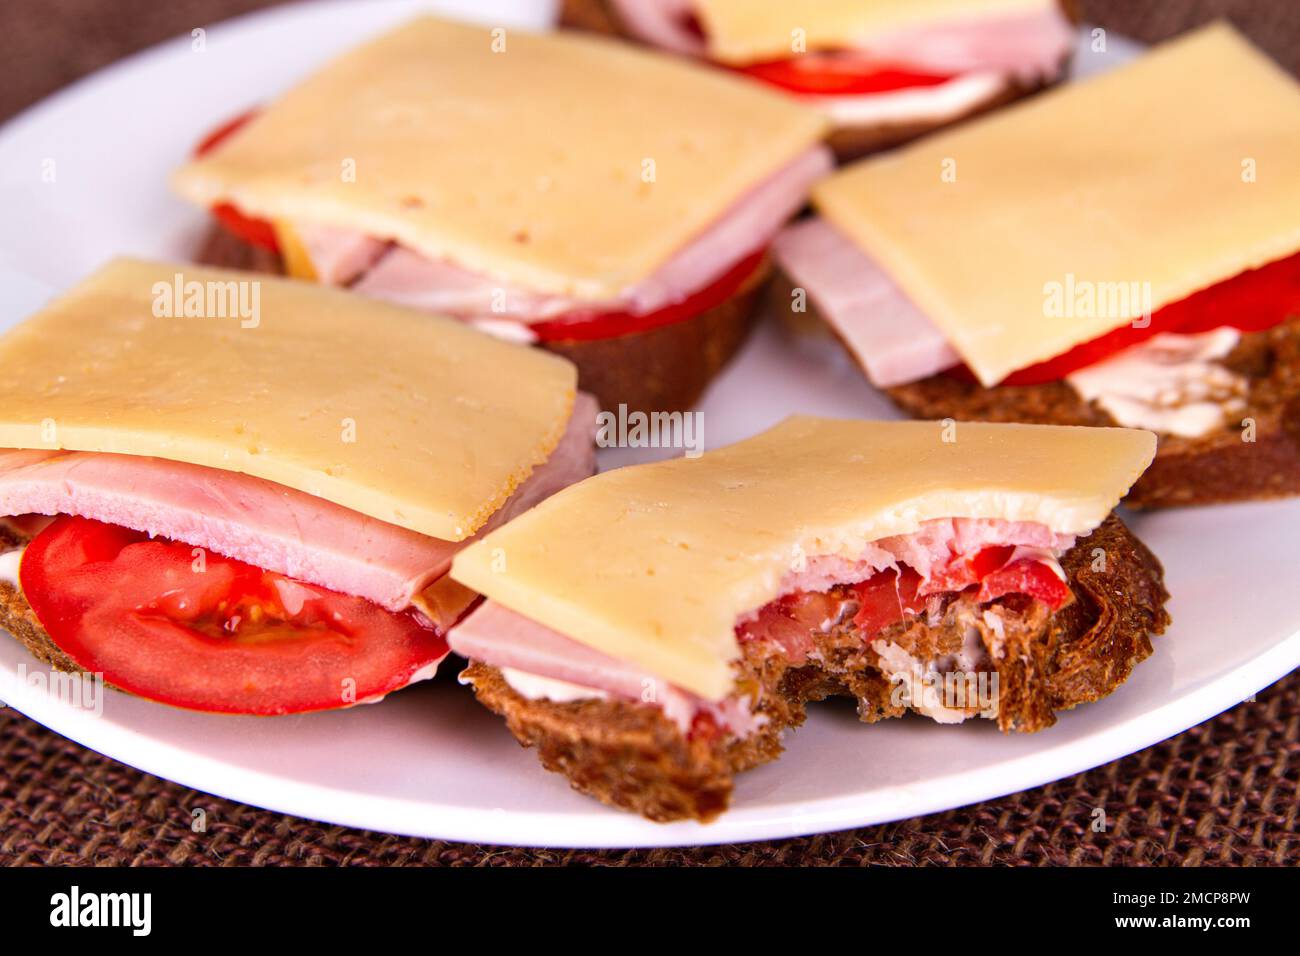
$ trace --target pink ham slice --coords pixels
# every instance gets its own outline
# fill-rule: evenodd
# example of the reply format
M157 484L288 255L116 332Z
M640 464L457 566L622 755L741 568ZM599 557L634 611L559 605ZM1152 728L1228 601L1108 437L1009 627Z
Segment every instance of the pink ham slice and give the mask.
M798 288L803 288L824 319L834 328L877 387L887 387L917 380L957 364L961 360L944 335L901 290L878 263L827 222L816 217L790 226L773 243L773 253L777 262Z
M690 0L611 0L615 14L631 35L655 47L689 56L704 57L707 51L704 38L693 26L695 22L695 4Z
M449 647L461 656L498 667L506 667L601 690L623 698L640 699L648 682L661 683L635 666L595 650L489 599L454 628L448 636Z
M702 711L712 714L719 724L740 733L748 732L755 723L746 706L733 700L716 706L622 661L591 648L490 600L485 602L448 632L448 646L460 656L501 668L508 668L567 682L626 699L656 704L685 732L689 730L696 715Z
M150 457L80 452L1 450L0 455L0 515L74 514L181 541L339 592L362 597L391 610L402 610L433 580L445 574L455 553L467 544L442 541L366 516L320 498L248 475ZM565 434L548 461L534 471L479 533L483 534L565 486L590 475L595 470L591 436L597 406L591 397L580 393Z
M346 285L371 267L387 249L387 243L349 229L327 226L302 224L294 228L305 249L318 281L332 285Z
M492 316L521 320L550 318L571 309L572 300L530 292L464 269L448 261L430 259L399 245L391 249L352 288L360 294L433 313L464 317Z
M830 151L821 145L810 149L751 191L721 218L672 257L652 275L630 287L617 301L597 302L538 293L512 286L441 260L431 260L403 247L391 250L352 287L358 293L416 308L463 317L513 318L523 322L538 321L577 311L623 310L644 315L680 301L713 282L744 257L767 245L787 220L802 207L810 186L834 168Z
M1041 10L995 16L978 17L915 27L880 35L862 43L859 47L877 55L884 61L904 64L915 69L951 74L975 72L997 72L1025 82L1032 82L1053 76L1059 71L1074 42L1073 28L1056 4L1044 4Z
M931 23L888 32L860 40L853 48L877 54L883 63L948 74L994 72L1030 81L1054 75L1073 44L1073 30L1056 3L1044 3L1041 9L1003 15L974 17ZM706 55L706 41L690 28L695 7L691 0L614 0L615 11L629 32L645 42L681 54L702 57Z

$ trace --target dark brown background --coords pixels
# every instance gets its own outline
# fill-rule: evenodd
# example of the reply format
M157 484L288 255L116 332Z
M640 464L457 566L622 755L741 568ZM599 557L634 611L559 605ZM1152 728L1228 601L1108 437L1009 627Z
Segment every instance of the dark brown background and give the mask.
M1294 865L1299 861L1300 673L1294 673L1251 701L1155 747L1090 772L1013 797L894 824L800 839L702 849L601 852L502 849L398 837L320 824L212 798L138 772L67 741L8 709L0 710L0 862L11 864L379 864L529 865L559 863L656 864L1199 864ZM0 6L0 121L86 73L136 50L223 18L273 4L264 0L5 0ZM1086 19L1146 41L1155 41L1225 14L1292 72L1300 72L1300 2L1296 0L1081 0ZM190 832L190 807L207 808L207 833ZM1095 807L1106 812L1106 832L1091 832Z

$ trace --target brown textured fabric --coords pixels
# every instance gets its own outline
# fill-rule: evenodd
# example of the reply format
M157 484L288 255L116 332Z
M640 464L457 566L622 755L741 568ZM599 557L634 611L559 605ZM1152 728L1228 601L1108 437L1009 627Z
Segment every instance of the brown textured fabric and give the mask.
M135 771L66 740L8 709L0 709L0 862L13 865L50 864L532 865L563 864L641 865L1102 864L1194 865L1212 863L1295 866L1300 857L1300 675L1295 672L1247 703L1157 746L1092 771L1008 798L894 824L799 839L697 849L593 852L504 849L396 837L311 822L217 799ZM0 93L0 120L87 72L160 40L269 3L265 0L115 0L18 0L0 4L0 61L7 65ZM1300 71L1300 5L1290 0L1172 0L1138 3L1127 0L1083 0L1083 18L1149 42L1225 14L1284 65ZM206 811L206 833L191 832L191 812L198 807ZM1107 815L1103 833L1091 830L1097 807Z
M1250 702L1157 746L1089 772L1009 798L893 824L798 839L691 849L615 851L521 850L412 839L350 829L262 811L205 795L133 770L69 742L7 709L0 712L0 860L8 864L401 865L742 865L1201 864L1296 865L1300 860L1300 674L1294 674ZM206 833L190 831L194 809L206 812ZM1106 831L1092 832L1097 807L1105 812Z

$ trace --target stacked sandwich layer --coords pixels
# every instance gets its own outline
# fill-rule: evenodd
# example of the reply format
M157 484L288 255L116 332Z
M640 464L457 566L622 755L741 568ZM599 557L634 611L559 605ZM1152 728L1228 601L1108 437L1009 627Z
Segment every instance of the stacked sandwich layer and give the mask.
M414 21L338 59L235 128L224 131L175 177L185 197L223 211L247 239L276 247L290 272L390 301L461 318L516 342L558 342L618 339L694 319L746 292L762 277L765 247L804 202L810 185L830 169L820 117L755 84L591 37L494 31L427 18ZM624 360L636 372L637 356L631 350Z
M610 21L630 36L652 47L707 60L778 88L828 117L838 132L831 141L842 158L898 143L1043 85L1059 76L1074 41L1071 25L1057 0L999 0L993 3L968 0L918 0L866 3L849 0L800 5L732 0L608 0L606 18L591 15L595 0L568 0L565 21L583 27Z
M946 723L977 715L998 719L1004 728L1034 730L1051 722L1052 711L1110 691L1150 649L1146 634L1164 627L1159 565L1108 513L1151 460L1155 436L1137 430L938 423L891 423L794 418L757 437L703 456L610 472L573 486L455 557L452 578L487 595L488 601L451 631L451 647L474 662L466 677L523 741L541 747L543 760L601 798L660 817L709 815L703 806L730 787L730 773L775 754L782 730L801 719L803 701L836 692L856 696L867 720L912 709ZM681 750L692 784L671 787L652 801L590 782L649 771L625 766L616 773L618 727L671 740L652 749L660 756ZM1084 693L1048 693L1049 677L1068 655L1097 639L1100 626L1112 651L1094 655ZM1099 614L1081 557L1098 549L1110 557L1108 602L1124 604L1124 614ZM925 685L935 676L976 682L954 700ZM574 750L548 760L548 750L575 738L585 745Z
M1173 42L1130 65L891 155L859 164L817 185L813 200L822 217L792 227L777 241L777 261L881 388L919 415L1143 427L1177 439L1233 438L1242 419L1268 420L1277 388L1238 366L1252 343L1300 311L1300 87L1225 25L1215 25Z
M590 432L595 405L575 391L575 369L560 359L497 342L450 320L434 319L303 284L122 259L97 273L0 341L0 361L8 371L0 399L0 514L63 516L50 525L10 524L5 540L24 546L16 575L3 584L11 601L26 601L43 627L47 655L66 658L122 687L200 709L268 712L342 705L377 696L431 672L446 651L443 633L474 597L445 578L452 556L470 540L594 469ZM296 693L284 669L298 659L289 647L361 667L368 642L401 664L400 672L377 671L350 701L318 674L311 693ZM158 668L210 667L230 679L182 690Z

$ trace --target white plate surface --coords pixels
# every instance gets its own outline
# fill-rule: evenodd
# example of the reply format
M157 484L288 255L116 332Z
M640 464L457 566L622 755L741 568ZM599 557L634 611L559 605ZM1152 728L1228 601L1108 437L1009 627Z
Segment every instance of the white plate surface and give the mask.
M864 728L848 706L822 705L790 739L781 760L740 777L734 808L713 825L658 825L606 809L570 791L563 779L545 772L455 680L442 679L349 712L272 719L218 717L184 712L109 692L100 713L62 703L31 679L45 671L14 641L0 639L0 699L68 737L126 763L201 790L304 817L406 834L494 843L579 846L645 846L753 840L858 826L932 812L1039 785L1148 746L1231 706L1300 665L1300 604L1293 599L1300 546L1300 502L1279 502L1137 516L1131 523L1165 563L1175 625L1126 685L1105 701L1068 713L1048 733L1005 737L986 723L950 728L911 718ZM317 2L280 8L208 28L202 53L183 37L113 66L52 97L0 129L0 323L5 328L117 252L184 259L206 227L205 217L168 194L166 177L210 126L265 99L334 53L422 8L438 8L497 25L540 26L550 19L547 5L503 0L434 4L371 1L364 3ZM790 349L771 326L765 326L707 396L702 408L709 447L744 438L794 412L890 418L896 414L846 363L817 352ZM1104 55L1080 46L1081 69L1102 69L1132 55L1132 45L1113 37ZM605 468L645 456L622 451L602 453ZM54 182L42 181L53 160Z

